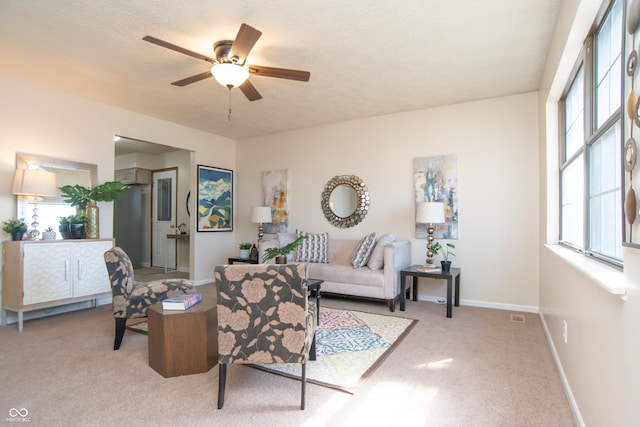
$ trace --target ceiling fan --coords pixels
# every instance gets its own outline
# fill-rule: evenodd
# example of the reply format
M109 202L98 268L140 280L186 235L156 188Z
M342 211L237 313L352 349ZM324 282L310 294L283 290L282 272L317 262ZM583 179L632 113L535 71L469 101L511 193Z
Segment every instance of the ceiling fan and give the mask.
M260 76L280 78L308 82L311 73L305 71L254 65L245 65L247 57L253 47L263 33L243 22L234 40L224 40L214 43L213 48L215 55L215 59L192 51L148 35L142 38L146 41L207 62L212 64L211 70L170 83L177 86L185 86L213 76L222 85L231 89L237 86L250 101L255 101L263 98L248 79L250 74Z

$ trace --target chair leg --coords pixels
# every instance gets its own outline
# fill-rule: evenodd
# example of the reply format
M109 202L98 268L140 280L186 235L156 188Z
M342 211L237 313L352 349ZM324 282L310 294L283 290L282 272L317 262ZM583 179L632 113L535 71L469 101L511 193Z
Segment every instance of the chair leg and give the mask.
M305 406L306 376L306 363L303 362L301 368L301 410L305 410Z
M314 333L314 336L309 353L309 360L315 361L316 359L316 337Z
M126 318L115 318L115 332L114 351L119 349L124 335L126 323Z
M226 371L227 366L223 363L219 363L219 374L218 397L218 409L222 409L224 402L224 397L226 381Z

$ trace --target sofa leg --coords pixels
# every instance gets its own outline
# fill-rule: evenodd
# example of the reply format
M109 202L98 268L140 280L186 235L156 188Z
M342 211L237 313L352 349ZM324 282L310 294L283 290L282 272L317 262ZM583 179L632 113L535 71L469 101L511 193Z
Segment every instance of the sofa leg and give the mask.
M125 330L126 322L127 318L115 318L115 330L114 351L119 349L122 341Z
M395 299L389 299L388 301L388 305L389 309L391 312L395 312Z
M218 409L222 409L224 402L224 398L226 382L226 373L227 367L225 363L219 363L219 374L218 397Z

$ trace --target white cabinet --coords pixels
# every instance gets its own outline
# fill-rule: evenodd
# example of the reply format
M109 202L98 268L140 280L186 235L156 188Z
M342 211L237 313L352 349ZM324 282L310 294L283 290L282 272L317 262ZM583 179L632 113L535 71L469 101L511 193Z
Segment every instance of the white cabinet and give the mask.
M103 256L104 252L113 247L113 239L86 240L38 241L3 242L4 257L2 303L2 325L6 325L6 310L18 312L19 322L19 330L22 330L23 312L49 307L94 299L110 292L110 283Z

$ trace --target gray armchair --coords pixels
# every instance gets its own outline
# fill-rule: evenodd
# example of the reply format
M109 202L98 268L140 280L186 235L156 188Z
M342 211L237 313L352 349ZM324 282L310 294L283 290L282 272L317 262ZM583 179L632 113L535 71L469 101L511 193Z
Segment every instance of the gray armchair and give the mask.
M235 364L300 363L302 371L301 390L301 409L305 408L306 362L315 358L316 304L308 300L306 283L306 264L260 265L241 264L220 266L215 267L215 278L217 291L218 344L219 383L218 388L218 409L223 408L226 379L227 364Z
M120 247L115 247L103 253L111 284L113 299L113 309L115 320L115 333L114 350L118 350L121 344L124 335L127 318L145 317L148 307L167 298L186 293L196 293L192 281L185 279L167 279L148 282L135 282L133 266L127 254Z

